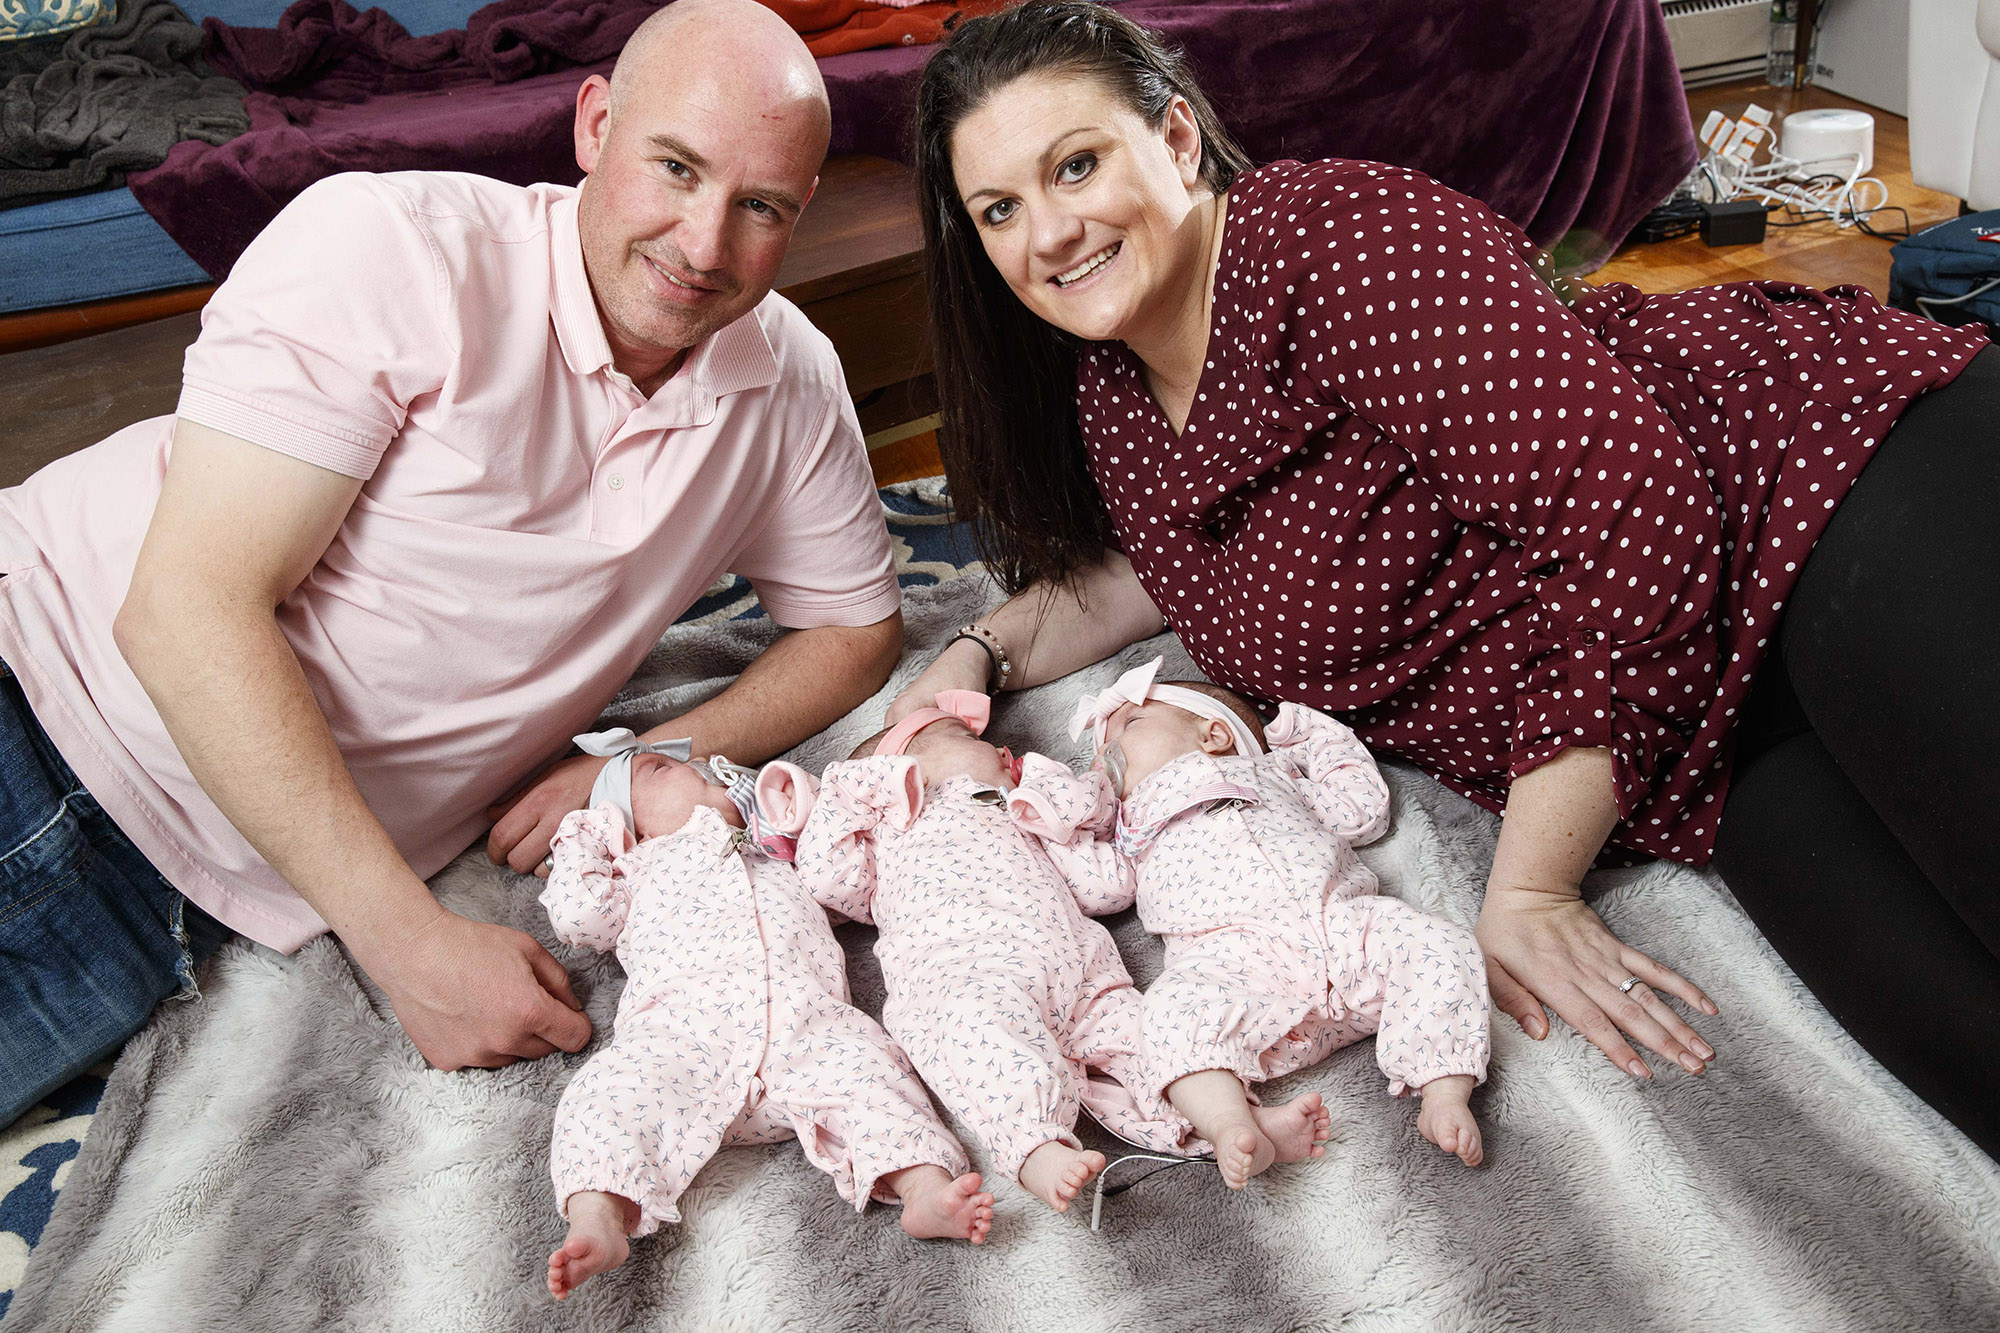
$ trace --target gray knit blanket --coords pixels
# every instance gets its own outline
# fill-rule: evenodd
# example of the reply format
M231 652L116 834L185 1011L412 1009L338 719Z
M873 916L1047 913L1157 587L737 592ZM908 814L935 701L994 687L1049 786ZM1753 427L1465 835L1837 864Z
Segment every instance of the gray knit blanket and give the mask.
M1974 1330L2000 1325L2000 1170L1861 1052L1801 987L1711 874L1659 864L1595 877L1595 904L1625 940L1697 978L1723 1009L1701 1027L1720 1054L1707 1075L1630 1080L1563 1025L1539 1044L1496 1016L1492 1076L1473 1101L1487 1131L1488 1165L1468 1171L1418 1137L1414 1103L1390 1099L1365 1042L1272 1090L1320 1089L1334 1112L1335 1139L1326 1159L1276 1168L1233 1197L1208 1165L1171 1170L1107 1201L1096 1233L1085 1209L1060 1217L1004 1183L986 1246L911 1241L881 1205L856 1215L792 1145L722 1150L682 1201L686 1221L636 1245L629 1263L557 1306L542 1288L547 1254L563 1236L546 1175L551 1114L583 1055L457 1075L426 1069L378 995L330 938L287 958L239 940L205 972L201 999L167 1005L125 1051L4 1326L8 1330L914 1330L1859 1330ZM1474 919L1497 821L1410 768L1390 763L1395 826L1363 855L1390 893L1462 921ZM724 612L669 633L606 720L642 726L687 709L748 663L773 631ZM602 1039L624 978L613 960L555 947L531 881L491 867L475 848L435 879L436 893L455 910L530 930L567 963ZM911 653L888 688L792 756L812 768L847 753L936 646L996 596L983 578L964 577L910 593ZM1074 760L1063 725L1076 698L1158 651L1191 670L1166 637L1088 671L1002 702L993 734ZM874 1009L882 997L866 931L843 927L857 1002ZM1141 984L1157 971L1158 949L1128 917L1111 923Z
M249 129L242 86L217 74L200 59L204 32L169 0L120 0L114 21L75 30L63 37L0 46L0 208L121 183L126 173L160 165L175 144L190 138L220 145Z

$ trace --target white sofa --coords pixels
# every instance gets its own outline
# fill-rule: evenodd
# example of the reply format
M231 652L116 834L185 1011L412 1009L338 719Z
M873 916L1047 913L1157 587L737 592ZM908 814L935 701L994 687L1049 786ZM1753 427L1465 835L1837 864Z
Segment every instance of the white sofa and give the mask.
M2000 0L1913 0L1910 10L1909 136L1912 178L1917 185L1955 195L1976 211L2000 208Z

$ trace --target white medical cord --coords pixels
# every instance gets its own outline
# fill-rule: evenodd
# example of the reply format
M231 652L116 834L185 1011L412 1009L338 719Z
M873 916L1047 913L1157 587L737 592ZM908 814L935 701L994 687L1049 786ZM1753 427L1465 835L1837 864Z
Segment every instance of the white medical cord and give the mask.
M1133 1153L1118 1158L1109 1163L1097 1176L1090 1225L1091 1232L1099 1231L1103 1199L1125 1192L1155 1175L1174 1168L1192 1165L1216 1165L1215 1158L1208 1157L1181 1158L1142 1153ZM1153 1162L1162 1164L1118 1186L1107 1186L1107 1181L1115 1169L1129 1162Z

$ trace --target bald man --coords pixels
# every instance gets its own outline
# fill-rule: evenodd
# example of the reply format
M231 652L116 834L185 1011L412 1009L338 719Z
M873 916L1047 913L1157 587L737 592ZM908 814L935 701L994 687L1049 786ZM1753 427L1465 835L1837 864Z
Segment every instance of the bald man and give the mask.
M121 1043L231 930L288 953L330 928L384 991L415 1047L437 1067L494 1066L585 1045L590 1031L560 965L525 934L445 911L423 882L492 825L488 853L523 872L536 868L563 813L584 803L602 759L554 760L595 718L669 625L725 571L750 578L783 635L725 691L650 734L693 737L695 750L757 762L818 731L877 689L901 651L900 593L857 425L831 345L770 287L827 147L830 115L815 63L791 29L755 0L679 0L637 31L611 77L585 80L573 131L583 185L518 187L449 172L338 176L307 189L251 246L206 309L175 416L138 424L0 494L0 847L0 1125ZM540 769L525 796L495 804Z

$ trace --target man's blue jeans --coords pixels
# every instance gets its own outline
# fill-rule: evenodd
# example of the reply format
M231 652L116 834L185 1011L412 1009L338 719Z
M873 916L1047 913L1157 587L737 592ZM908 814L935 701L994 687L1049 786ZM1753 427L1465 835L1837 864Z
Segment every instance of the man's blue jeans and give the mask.
M0 1091L0 1127L11 1123L48 1093L116 1051L165 997L194 986L194 969L220 946L230 932L167 883L84 789L36 721L13 675L0 663Z

